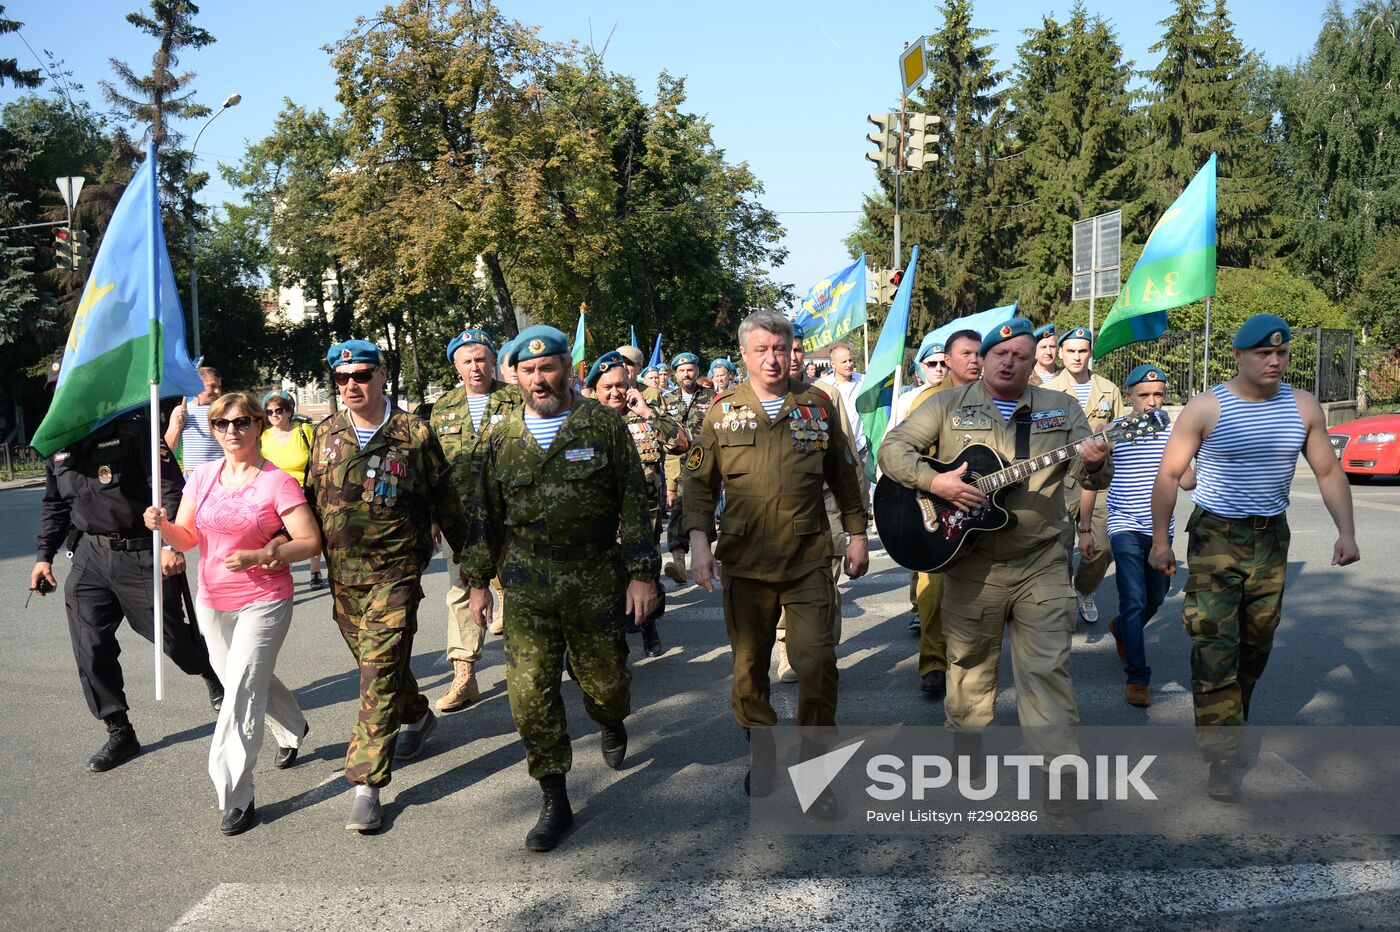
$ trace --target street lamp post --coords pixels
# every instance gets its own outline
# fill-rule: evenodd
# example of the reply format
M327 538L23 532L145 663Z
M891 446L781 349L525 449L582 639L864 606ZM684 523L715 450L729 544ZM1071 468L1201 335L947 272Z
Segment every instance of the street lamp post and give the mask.
M191 186L187 200L187 220L190 273L190 292L193 353L196 363L202 359L197 279L194 206L194 193ZM190 151L191 169L193 167L195 152L203 132L216 118L226 110L241 103L241 94L234 93L227 97L219 109L209 117L198 132Z

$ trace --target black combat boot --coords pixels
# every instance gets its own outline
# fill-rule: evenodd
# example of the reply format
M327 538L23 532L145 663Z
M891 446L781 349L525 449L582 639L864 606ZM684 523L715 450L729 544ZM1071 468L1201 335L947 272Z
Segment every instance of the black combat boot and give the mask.
M601 726L600 737L600 744L603 760L610 769L620 770L627 750L628 735L623 721L619 721L614 724L605 724Z
M108 771L130 760L140 753L141 747L125 713L114 714L104 719L109 737L101 749L88 760L87 767L90 772L98 773Z
M567 795L564 774L552 774L541 778L540 782L543 793L543 804L538 821L526 836L526 846L529 851L542 852L553 850L573 823L573 815Z

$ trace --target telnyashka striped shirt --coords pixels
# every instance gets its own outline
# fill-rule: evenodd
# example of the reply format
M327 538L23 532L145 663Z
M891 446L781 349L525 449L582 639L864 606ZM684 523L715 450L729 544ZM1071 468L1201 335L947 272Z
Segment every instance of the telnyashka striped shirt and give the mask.
M1112 455L1114 473L1107 495L1107 530L1110 535L1121 532L1134 532L1150 536L1152 532L1151 499L1152 491L1170 431L1169 427L1160 433L1146 437L1134 443L1120 442L1114 448ZM1169 534L1174 534L1174 516L1169 526Z
M361 428L352 415L351 422L356 435L358 445L360 449L364 449L383 425L387 422L392 412L392 407L386 399L384 416L378 425L368 428Z
M552 417L538 417L525 414L524 419L525 426L542 450L549 450L560 428L568 416L569 410Z
M1088 380L1082 383L1071 382L1071 388L1074 395L1078 400L1082 408L1087 411L1087 407L1092 386L1092 381Z
M473 430L479 430L484 413L489 400L490 395L471 395L469 394L466 399L472 424Z
M1192 498L1196 505L1222 517L1274 516L1285 511L1290 504L1289 491L1306 433L1291 386L1283 383L1274 398L1263 402L1249 402L1234 396L1223 384L1212 387L1221 407L1219 420L1201 445L1196 460L1197 485Z
M186 404L187 419L181 435L181 464L187 475L199 466L217 459L222 459L224 455L223 449L211 430L208 417L209 405L201 404L191 401Z
M785 400L784 396L773 400L761 400L760 402L770 420L775 420Z
M1019 403L1019 399L1007 400L996 398L992 398L1004 421L1008 421L1014 412Z

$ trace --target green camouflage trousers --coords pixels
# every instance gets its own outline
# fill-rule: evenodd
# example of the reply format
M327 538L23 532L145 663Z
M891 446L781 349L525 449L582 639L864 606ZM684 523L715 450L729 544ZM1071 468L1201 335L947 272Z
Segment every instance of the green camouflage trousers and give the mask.
M360 669L360 707L347 752L344 776L349 783L380 787L390 783L394 748L401 722L417 722L428 710L428 701L420 692L410 669L413 639L417 628L417 609L422 593L417 576L393 582L366 586L344 586L331 579L334 618Z
M1188 579L1184 588L1183 624L1192 641L1192 681L1198 744L1206 761L1225 760L1235 758L1241 742L1237 731L1208 726L1241 726L1247 720L1252 693L1267 663L1278 624L1285 584L1290 531L1283 515L1272 527L1256 528L1247 522L1226 520L1196 508L1188 524Z
M573 676L582 691L585 711L596 723L619 723L629 714L631 674L627 664L625 597L626 578L619 549L584 560L561 562L515 552L509 547L500 574L506 593L503 640L507 663L506 680L512 715L525 748L529 773L534 779L571 770L572 752L561 689L564 655L567 649Z

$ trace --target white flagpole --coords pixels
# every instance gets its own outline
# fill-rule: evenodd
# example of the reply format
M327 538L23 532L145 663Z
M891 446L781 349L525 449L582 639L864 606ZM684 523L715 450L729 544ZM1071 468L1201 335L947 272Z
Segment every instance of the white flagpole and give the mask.
M150 386L150 473L152 506L159 510L162 496L159 420L160 374L163 368L160 302L160 287L158 235L161 223L155 145L152 141L148 149L151 192L151 201L148 211L148 249L147 280L150 324L149 329L151 367L148 375ZM160 562L162 542L159 533L152 534L154 624L153 629L154 661L154 691L157 702L163 699L163 661L164 643L163 620L163 584Z
M152 549L154 578L153 582L154 602L154 666L155 700L163 700L163 580L160 567L162 543L160 533L153 533ZM158 509L162 507L161 494L161 463L159 429L159 382L150 382L150 445L152 506Z

